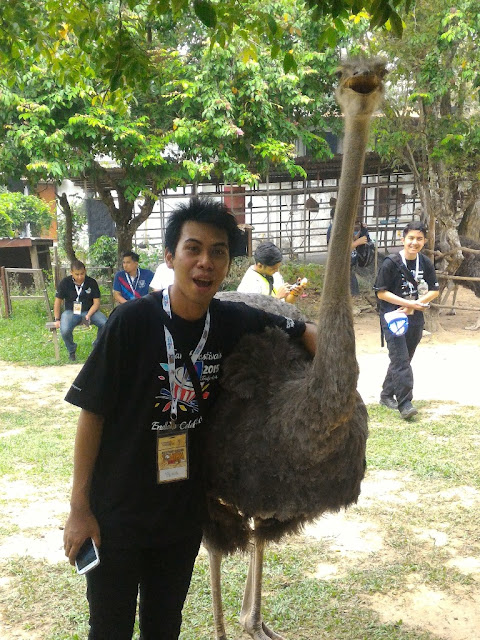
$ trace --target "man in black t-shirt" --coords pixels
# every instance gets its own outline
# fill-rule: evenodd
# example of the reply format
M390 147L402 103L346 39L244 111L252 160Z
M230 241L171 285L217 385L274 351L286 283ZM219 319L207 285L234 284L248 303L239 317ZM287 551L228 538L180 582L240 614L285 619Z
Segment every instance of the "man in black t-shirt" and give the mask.
M209 411L218 394L222 362L244 333L260 332L270 326L280 327L291 336L300 338L310 352L314 353L316 327L234 303L213 299L227 273L240 232L233 217L223 204L196 198L171 213L166 231L166 262L175 272L174 284L164 290L121 305L112 314L97 345L66 396L68 401L82 408L77 431L70 515L65 527L64 550L72 564L83 541L90 536L100 548L100 565L87 575L90 627L89 640L131 640L139 589L140 595L139 615L142 640L176 640L179 636L183 605L201 540L204 497L201 474L204 429L208 428Z
M390 364L383 385L379 403L392 409L398 409L402 417L407 420L419 413L412 404L413 392L413 374L411 363L415 350L422 337L424 322L423 310L438 296L439 288L433 264L426 256L420 253L426 241L426 228L422 222L410 222L403 231L403 249L398 256L387 256L379 269L374 288L379 301L380 321L389 352ZM384 314L393 311L401 311L408 315L408 331L403 335L396 335L388 326Z
M59 284L55 293L54 312L56 327L60 329L62 337L68 352L70 361L75 361L77 344L73 341L73 329L81 323L95 325L98 329L97 340L107 320L106 316L99 310L100 304L100 293L97 281L86 275L86 267L80 260L76 260L71 263L71 275L64 278ZM62 300L66 308L60 316Z

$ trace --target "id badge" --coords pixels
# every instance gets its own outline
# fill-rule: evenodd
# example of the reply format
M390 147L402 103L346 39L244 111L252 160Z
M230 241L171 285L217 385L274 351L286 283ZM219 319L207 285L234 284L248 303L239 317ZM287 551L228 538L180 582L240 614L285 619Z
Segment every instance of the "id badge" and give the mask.
M157 483L163 483L184 480L188 479L188 432L179 434L159 436L157 438Z
M79 302L74 302L73 307L73 314L76 315L81 315L82 311L82 304Z

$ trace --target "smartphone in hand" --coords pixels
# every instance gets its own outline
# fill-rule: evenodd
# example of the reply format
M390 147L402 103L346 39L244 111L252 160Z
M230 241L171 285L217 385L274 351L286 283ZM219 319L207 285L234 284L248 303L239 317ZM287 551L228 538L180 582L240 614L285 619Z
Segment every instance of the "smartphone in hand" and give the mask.
M92 538L87 538L82 545L76 557L75 562L77 573L83 575L90 571L100 564L100 559L98 550Z

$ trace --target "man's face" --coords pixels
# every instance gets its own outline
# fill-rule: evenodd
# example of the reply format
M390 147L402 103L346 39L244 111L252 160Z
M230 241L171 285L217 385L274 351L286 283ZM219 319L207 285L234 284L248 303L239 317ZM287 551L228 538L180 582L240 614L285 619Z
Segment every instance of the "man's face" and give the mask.
M85 280L86 272L85 268L80 270L71 270L71 274L74 281L77 285L81 285Z
M128 256L129 257L124 257L122 263L123 269L130 275L136 275L138 266L138 262L135 262L132 257Z
M210 302L226 276L230 265L230 261L227 232L213 225L189 221L183 225L174 256L167 250L165 256L166 262L169 267L174 269L175 280L171 290L172 299L176 302L175 312L181 316L182 305L197 305L206 311Z
M406 259L414 259L424 246L426 240L424 235L422 231L414 230L409 230L403 238L403 243L405 254Z
M278 272L281 265L281 262L279 262L274 265L269 266L258 263L255 266L255 270L256 268L257 272L264 275L273 276L274 273Z

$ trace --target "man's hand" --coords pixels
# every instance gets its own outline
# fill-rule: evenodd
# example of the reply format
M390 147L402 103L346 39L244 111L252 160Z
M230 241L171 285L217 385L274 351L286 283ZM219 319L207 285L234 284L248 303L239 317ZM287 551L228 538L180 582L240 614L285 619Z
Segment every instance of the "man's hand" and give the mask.
M356 248L361 245L367 244L368 240L367 236L364 235L356 239L352 242L352 249Z
M277 291L276 296L278 299L282 299L285 298L289 291L288 285L286 284L284 284L280 286Z
M95 544L100 547L101 541L99 525L95 517L89 508L85 508L77 509L72 507L70 514L65 525L64 534L64 548L65 554L68 558L71 565L75 565L75 559L81 546L86 539L90 537L94 540Z

